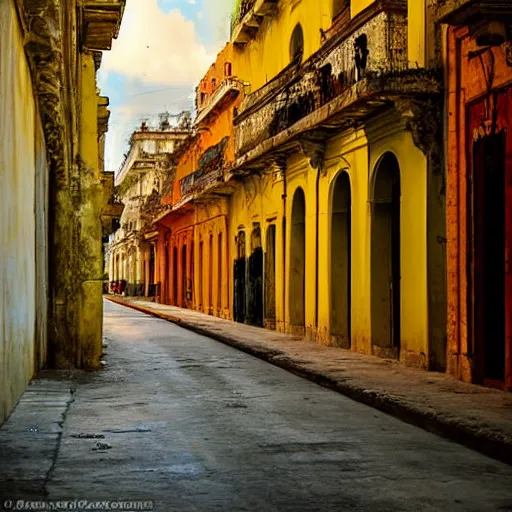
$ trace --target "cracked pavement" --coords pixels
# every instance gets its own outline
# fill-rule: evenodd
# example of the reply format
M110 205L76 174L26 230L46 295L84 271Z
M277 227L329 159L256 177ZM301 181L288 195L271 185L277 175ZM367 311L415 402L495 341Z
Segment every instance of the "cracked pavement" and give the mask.
M156 511L211 511L329 511L352 510L404 511L485 511L512 510L512 467L504 464L408 424L225 345L125 307L105 301L106 368L98 373L44 374L30 386L6 424L0 430L0 498L45 499L127 499L154 500Z

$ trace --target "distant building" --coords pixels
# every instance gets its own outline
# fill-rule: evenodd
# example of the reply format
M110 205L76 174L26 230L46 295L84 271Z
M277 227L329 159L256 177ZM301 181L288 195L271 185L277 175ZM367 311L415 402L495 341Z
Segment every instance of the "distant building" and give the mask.
M158 129L150 129L145 121L131 137L130 149L116 178L116 192L120 200L125 206L119 228L110 236L108 248L109 268L108 268L111 291L131 296L147 296L154 297L157 293L157 250L156 243L158 234L153 224L153 220L162 211L161 197L171 189L174 183L175 171L172 156L177 150L182 142L191 134L186 115L179 127L171 127L167 117L163 116Z

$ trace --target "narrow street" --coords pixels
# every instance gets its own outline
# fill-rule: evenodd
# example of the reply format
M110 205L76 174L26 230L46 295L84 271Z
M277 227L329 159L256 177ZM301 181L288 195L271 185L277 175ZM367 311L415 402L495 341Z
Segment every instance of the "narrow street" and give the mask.
M46 435L33 409L23 417L23 400L0 432L0 491L3 498L26 497L45 499L127 499L154 500L156 511L221 510L243 511L369 510L388 511L485 511L512 510L512 468L409 425L222 344L163 321L105 301L106 368L100 373L78 373L72 381L73 392L65 411L61 437L52 453L50 441L38 452L30 426L39 427L38 435ZM63 378L55 380L55 404L59 388L69 385ZM35 392L37 381L24 396ZM37 488L38 477L45 490ZM11 439L18 439L14 449Z

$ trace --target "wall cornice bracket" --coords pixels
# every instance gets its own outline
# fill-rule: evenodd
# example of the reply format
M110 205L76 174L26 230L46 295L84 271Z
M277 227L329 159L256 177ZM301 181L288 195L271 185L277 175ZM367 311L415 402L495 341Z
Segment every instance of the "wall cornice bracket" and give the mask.
M433 152L438 150L440 142L439 140L442 123L442 102L440 98L419 98L402 98L395 100L395 107L401 118L404 128L410 132L413 138L414 143L426 156L430 156Z

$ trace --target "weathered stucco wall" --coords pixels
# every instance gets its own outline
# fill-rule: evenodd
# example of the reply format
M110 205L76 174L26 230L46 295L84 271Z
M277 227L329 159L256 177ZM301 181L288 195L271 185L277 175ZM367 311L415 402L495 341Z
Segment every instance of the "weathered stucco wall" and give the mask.
M26 60L21 33L16 12L12 2L4 1L0 3L0 216L0 245L2 253L0 260L0 423L6 418L25 389L35 370L36 348L36 225L34 213L36 193L36 164L39 173L45 175L44 153L40 137L37 147L40 154L36 154L36 130L40 129L28 65ZM44 241L38 236L38 251L44 251ZM38 327L44 330L44 319L39 317ZM45 229L39 223L37 229Z
M470 233L468 229L472 219L467 206L471 184L467 178L468 170L471 166L468 160L474 134L469 131L468 105L485 98L488 93L509 88L512 66L512 53L509 44L489 48L482 53L474 38L470 37L468 27L450 27L447 36L447 73L448 77L447 92L448 109L447 134L447 259L448 303L447 335L449 344L448 349L448 372L459 379L470 382L474 379L474 349L470 342L470 320L468 316L468 307L471 297L471 287L468 281L469 253L468 249Z

